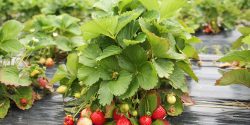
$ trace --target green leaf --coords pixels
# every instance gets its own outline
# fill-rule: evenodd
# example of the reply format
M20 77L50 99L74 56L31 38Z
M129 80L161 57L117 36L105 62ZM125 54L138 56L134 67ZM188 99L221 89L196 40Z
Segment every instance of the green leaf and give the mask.
M8 112L9 107L10 109L10 100L7 98L0 97L0 118L4 118L7 114Z
M18 34L22 31L23 27L23 26L20 22L13 20L12 20L5 22L2 26L1 33L2 31L2 38L0 38L0 41L8 40L17 38Z
M159 5L158 0L139 0L142 4L143 6L149 10L159 10Z
M134 39L136 40L130 40L124 39L123 41L126 46L133 45L145 42L146 38L146 35L143 33L142 33L138 34L138 36Z
M129 4L134 0L120 0L118 4L118 7L121 12L128 4Z
M197 61L199 58L198 53L195 48L191 45L190 44L186 44L184 49L182 50L187 57L196 59Z
M135 95L139 88L139 84L137 79L136 81L135 77L131 82L129 86L127 91L122 95L119 97L123 99L129 98Z
M226 85L237 84L241 84L246 86L250 88L250 70L246 69L237 69L235 70L229 71L223 74L223 75L220 79L216 81L216 85L224 86Z
M120 57L118 57L118 61L120 66L124 69L131 72L135 72L137 67L139 67L141 64L146 62L147 61L147 57L146 52L142 47L136 45L134 46L130 46L123 50L123 51Z
M189 64L183 61L179 61L175 63L177 64L176 65L184 71L192 78L197 82L198 82L198 78L193 71L191 67L191 64Z
M160 6L160 11L161 19L169 18L170 17L176 14L177 11L186 4L186 1L184 0L162 0Z
M5 40L1 42L0 40L0 49L1 49L9 53L18 53L23 47L23 46L18 40L14 39L7 39L9 40Z
M142 19L139 20L139 21L141 28L144 33L146 33L147 37L148 40L151 46L152 51L154 56L161 58L165 58L169 56L168 55L167 53L169 49L170 43L168 39L157 36L153 33L151 32L147 29L146 28L146 22Z
M68 55L67 60L67 64L66 62L67 69L71 75L76 76L77 75L78 67L78 57L77 53L72 53Z
M250 55L249 57L250 53L250 50L243 50L239 51L233 51L229 53L223 57L219 59L219 61L224 62L228 62L239 61L250 62Z
M172 73L174 69L174 65L173 62L169 61L165 59L158 59L154 61L153 60L153 64L157 72L159 77L162 78L169 78L170 74Z
M114 34L115 36L116 29L118 22L118 18L117 16L113 16L111 17L102 18L98 19L92 20L88 22L86 22L83 26L82 24L83 38L84 36L85 40L89 40L93 38L97 37L101 34L108 36L109 36L109 37L114 39Z
M248 44L250 45L250 35L247 36L242 39L242 41L243 43Z
M29 73L27 72L28 73L22 72L18 72L20 71L16 68L18 67L13 66L9 66L9 67L0 68L0 82L6 85L21 86L27 86L31 85L32 82L31 81L29 78Z
M98 8L107 12L113 11L112 10L113 6L114 6L120 1L118 0L101 0L97 2L92 6Z
M18 108L22 109L23 110L28 109L32 107L34 101L33 96L33 92L32 87L20 87L16 89L16 93L10 96L10 99L14 101ZM23 98L27 99L28 103L26 106L23 106L20 101L21 98Z
M122 51L122 49L121 48L117 46L112 45L110 46L109 46L103 50L103 52L100 56L95 59L98 61L99 61L110 56L116 55L121 53Z
M84 48L81 52L82 54L79 58L79 63L83 64L90 67L95 67L97 62L96 63L96 59L102 52L98 45L96 44L89 44L88 46Z
M126 71L123 71L119 72L119 75L117 80L111 81L108 82L109 86L109 88L110 92L116 96L119 96L123 94L127 91L128 88L132 79L132 75L128 72Z
M169 78L170 82L168 83L172 84L170 85L176 89L179 89L183 91L184 92L188 92L188 90L186 82L184 73L179 67L175 66L173 73L171 74Z
M129 40L133 39L133 38L136 34L136 33L139 29L140 28L139 25L138 21L132 21L122 29L121 30L117 35L117 39L119 44L120 44L120 46L124 47L126 46L124 42L122 42L126 39Z
M77 76L81 82L82 81L85 85L91 86L98 81L100 77L100 73L98 69L96 68L89 67L87 66L82 65L80 66L79 67Z
M109 88L109 84L107 82L103 82L100 84L100 88L98 92L99 96L98 95L99 103L103 106L111 104L112 100L113 102L113 95L110 91Z
M118 34L120 30L133 20L137 19L141 14L143 11L143 9L134 9L136 10L128 11L127 12L120 15L118 19L118 23L116 29L116 34Z
M85 100L87 102L91 100L92 98L93 96L94 98L97 93L99 89L99 84L95 84L89 88L86 93Z
M148 112L154 113L153 112L161 103L160 95L157 92L153 91L148 93L145 95L146 96L142 98L139 104L139 115L142 116L146 115L147 111Z
M176 103L172 105L173 104L165 103L164 104L166 111L167 109L167 114L170 116L177 116L181 114L182 114L182 113L184 109L184 107L183 103L179 97L176 97Z
M238 29L238 30L242 35L246 36L250 34L250 27L241 27L239 28Z
M136 77L141 88L145 89L143 90L148 90L153 89L156 85L157 87L158 78L157 73L152 63L148 62L146 62L140 66L138 70L138 73Z
M50 83L53 84L61 80L66 77L68 73L67 74L67 69L65 65L64 64L59 66L58 67L56 73L54 74L52 79L51 79Z
M59 38L58 36L56 40L55 43L56 41L56 45L60 50L67 51L71 51L72 50L71 46L71 42L69 38L68 40L68 38L63 36L59 36Z
M236 41L232 43L232 49L236 49L241 47L243 45L242 40L244 37L245 36L240 36L242 37L239 37Z

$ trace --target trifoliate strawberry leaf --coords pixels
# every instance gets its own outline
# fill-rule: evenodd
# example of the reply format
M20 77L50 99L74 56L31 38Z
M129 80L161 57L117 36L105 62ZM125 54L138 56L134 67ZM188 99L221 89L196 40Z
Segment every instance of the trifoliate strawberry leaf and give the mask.
M100 73L97 67L89 67L84 65L80 65L79 67L77 76L80 81L81 81L86 85L91 86L98 81L100 77Z
M139 8L131 11L129 11L120 15L118 19L118 23L116 29L116 34L118 34L120 30L133 20L137 19L141 14L143 11L143 9Z
M175 66L174 69L173 73L171 74L169 78L170 82L168 83L172 84L170 85L176 89L179 89L183 91L184 92L188 92L188 90L186 82L184 73L179 67Z
M169 56L168 55L167 53L169 49L170 45L170 43L168 39L160 37L151 32L146 28L148 24L146 24L146 22L142 19L139 20L139 21L141 28L144 33L146 33L147 37L148 40L151 46L152 51L154 56L161 58L165 58Z
M16 89L16 93L10 96L10 99L14 101L18 108L22 109L23 110L31 108L33 104L34 100L33 96L33 92L32 87L20 87ZM21 99L23 98L27 100L27 105L22 105L21 103Z
M233 51L227 54L223 57L219 59L219 61L224 62L228 62L239 61L250 62L250 55L249 57L250 53L250 50L243 50L239 51Z
M0 82L6 85L21 86L27 86L31 85L32 82L29 77L29 73L27 72L20 72L17 67L13 66L10 66L6 67L0 68Z
M153 113L153 112L161 103L160 95L157 92L153 91L148 93L140 100L139 107L139 115L142 116L146 115L147 112Z
M66 64L61 64L63 65L58 66L57 70L50 82L52 84L53 84L63 79L64 78L68 75L67 69L65 65Z
M104 106L107 105L111 104L111 103L113 99L113 95L110 91L109 88L109 84L107 82L103 82L100 84L100 88L98 92L99 96L98 95L99 103Z
M244 86L250 87L250 70L246 69L239 69L235 70L229 71L225 73L224 73L222 77L218 80L216 81L216 85L225 86L223 85L239 84L246 85Z
M134 96L138 90L139 89L139 85L138 80L134 78L131 82L129 86L127 91L122 95L121 94L120 98L124 99Z
M8 98L0 97L0 118L3 118L7 115L9 107L10 107L10 100Z
M109 46L103 50L103 51L100 56L97 57L96 60L99 61L110 56L116 55L121 53L122 51L122 49L121 48L117 46L112 45L110 46Z
M183 111L184 110L184 106L180 98L178 97L176 97L176 101L175 104L170 104L166 102L165 104L164 102L164 106L167 111L167 114L171 116L176 116L180 115Z
M78 67L78 55L76 53L72 53L68 55L67 59L67 63L66 64L68 72L72 75L75 76L77 75Z
M93 38L97 37L102 34L103 35L109 36L109 37L114 39L115 38L114 34L115 36L116 29L118 22L118 16L111 16L113 17L108 17L97 19L95 19L85 23L86 24L82 25L83 36L85 40L89 40Z
M136 75L136 79L137 79L140 86L142 88L145 90L149 90L155 88L153 87L157 86L158 78L157 73L152 63L150 62L146 62L139 67L138 68L138 73Z
M87 46L79 53L83 54L79 56L79 63L83 64L90 67L95 67L97 64L96 59L102 52L98 45L96 44L90 44Z
M191 64L189 64L183 61L179 61L175 63L177 64L176 65L184 71L192 78L197 82L198 82L198 78L193 71L191 67Z
M130 72L125 71L121 71L120 73L119 71L119 75L117 80L108 81L109 87L110 92L116 96L119 96L125 93L127 90L131 82L132 78L132 74L128 73Z
M174 69L174 65L173 62L169 61L165 59L156 59L158 60L154 60L153 63L154 66L157 72L159 77L162 78L169 78L170 74L172 73Z

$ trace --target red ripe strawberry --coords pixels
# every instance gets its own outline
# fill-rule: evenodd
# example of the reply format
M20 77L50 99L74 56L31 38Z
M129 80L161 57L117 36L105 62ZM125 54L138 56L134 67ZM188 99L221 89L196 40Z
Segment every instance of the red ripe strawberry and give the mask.
M20 103L22 106L26 106L28 104L28 100L25 98L21 98L20 101Z
M74 125L74 121L72 116L71 115L67 115L64 119L64 125Z
M115 109L113 112L113 119L116 121L118 121L120 118L125 117L123 114L119 114L118 111L118 109Z
M104 125L104 124L106 120L103 112L99 111L95 111L97 112L92 113L90 117L92 121L94 124L95 125Z
M39 77L37 80L40 86L44 88L45 88L48 82L48 80L47 79L43 77Z
M150 116L144 116L140 117L139 121L140 125L151 125L152 124L152 120Z
M116 125L131 125L130 119L129 121L126 117L123 117L121 118L117 121Z
M92 113L91 109L89 108L85 108L85 109L81 111L80 116L81 117L85 117L89 118Z
M165 109L160 105L153 113L152 116L153 119L163 119L167 114Z

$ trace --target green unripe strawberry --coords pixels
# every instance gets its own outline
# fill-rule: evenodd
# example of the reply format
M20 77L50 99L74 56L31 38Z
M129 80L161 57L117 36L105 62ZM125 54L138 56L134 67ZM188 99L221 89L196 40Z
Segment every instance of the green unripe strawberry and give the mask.
M135 110L132 111L132 116L137 117L138 116L138 112Z
M126 103L124 104L122 104L120 108L120 111L124 113L127 113L128 112L130 108L128 104Z
M168 94L167 97L167 102L170 104L175 104L176 102L176 97L172 94Z
M56 91L57 92L61 94L64 94L67 90L67 86L63 85L62 85L58 87Z

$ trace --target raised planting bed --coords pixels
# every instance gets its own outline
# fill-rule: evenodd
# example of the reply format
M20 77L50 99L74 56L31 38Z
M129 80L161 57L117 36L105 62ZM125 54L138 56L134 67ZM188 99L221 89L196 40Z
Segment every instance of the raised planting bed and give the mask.
M249 88L242 86L238 85L228 86L215 86L214 84L217 79L221 77L216 66L218 63L211 63L215 61L210 59L211 60L203 60L203 67L198 67L194 66L193 68L195 72L200 79L198 83L192 80L188 81L191 96L195 100L196 104L192 106L185 107L184 113L178 117L168 117L168 119L172 125L196 125L200 124L205 125L218 125L216 124L225 125L223 124L245 125L250 124L250 95ZM64 114L63 109L63 101L61 95L53 94L49 95L42 100L36 103L30 110L22 111L16 108L11 108L6 118L0 120L0 125L46 125L44 124L53 125L61 125L63 121ZM47 73L52 75L53 69L49 69ZM201 55L201 60L205 55ZM212 55L209 56L212 58ZM216 56L213 58L216 59Z

